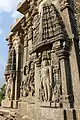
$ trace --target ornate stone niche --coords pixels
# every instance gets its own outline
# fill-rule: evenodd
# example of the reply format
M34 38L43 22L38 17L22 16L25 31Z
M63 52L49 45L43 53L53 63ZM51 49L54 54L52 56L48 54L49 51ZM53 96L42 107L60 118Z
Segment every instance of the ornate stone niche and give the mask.
M35 93L35 76L34 71L35 73L34 66L34 62L32 61L28 61L30 62L27 62L26 66L24 68L25 78L21 83L21 96L26 97L26 101L28 98L29 97L34 97Z

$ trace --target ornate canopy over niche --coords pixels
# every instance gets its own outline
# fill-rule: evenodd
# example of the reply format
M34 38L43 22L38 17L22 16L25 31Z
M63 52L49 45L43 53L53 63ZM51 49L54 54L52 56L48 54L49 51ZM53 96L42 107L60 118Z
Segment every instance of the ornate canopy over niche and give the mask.
M41 11L42 12L38 15L37 15L35 23L36 27L34 27L33 34L34 38L33 39L33 49L32 53L33 52L37 50L42 46L49 44L58 40L63 40L67 38L68 37L67 33L65 29L65 26L63 21L58 10L57 9L50 1L45 1L47 2L43 3ZM35 33L35 37L34 35Z

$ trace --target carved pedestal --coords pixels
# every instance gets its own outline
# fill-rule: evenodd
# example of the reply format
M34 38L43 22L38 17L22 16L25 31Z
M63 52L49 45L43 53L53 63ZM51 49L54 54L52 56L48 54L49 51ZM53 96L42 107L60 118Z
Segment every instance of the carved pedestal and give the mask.
M13 105L13 101L8 99L4 99L6 100L2 100L1 105L3 107L7 108L11 108Z

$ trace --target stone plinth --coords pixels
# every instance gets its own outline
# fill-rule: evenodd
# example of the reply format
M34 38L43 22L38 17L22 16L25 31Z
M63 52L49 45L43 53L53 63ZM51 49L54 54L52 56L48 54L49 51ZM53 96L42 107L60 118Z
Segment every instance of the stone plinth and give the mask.
M22 117L23 116L25 115L29 117L33 120L74 120L75 117L75 120L80 120L80 109L77 110L73 109L68 109L56 108L50 107L50 104L47 105L47 103L42 105L46 105L44 107L42 106L41 108L40 104L36 106L35 104L30 104L27 102L19 102L18 111Z
M1 102L1 106L7 108L11 108L13 103L13 101L6 99Z
M31 103L33 104L26 102L19 102L18 107L19 112L21 116L27 115L28 116L31 118L34 118L35 116L35 104Z
M13 102L13 108L16 108L14 109L18 108L18 102L19 101L15 100Z

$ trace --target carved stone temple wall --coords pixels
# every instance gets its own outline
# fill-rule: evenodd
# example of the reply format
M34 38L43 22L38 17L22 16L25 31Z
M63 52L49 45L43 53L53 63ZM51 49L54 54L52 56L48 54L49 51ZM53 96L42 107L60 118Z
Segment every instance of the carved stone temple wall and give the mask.
M22 14L23 14L21 18L17 20L15 24L11 27L11 30L9 34L6 39L8 42L9 51L8 52L8 60L5 71L6 89L5 100L2 101L2 105L3 107L12 108L17 108L21 116L22 115L27 115L33 120L80 120L80 67L79 44L79 40L76 23L75 16L74 0L25 0L20 3L19 4L17 10L18 11Z

